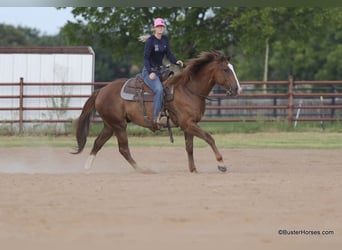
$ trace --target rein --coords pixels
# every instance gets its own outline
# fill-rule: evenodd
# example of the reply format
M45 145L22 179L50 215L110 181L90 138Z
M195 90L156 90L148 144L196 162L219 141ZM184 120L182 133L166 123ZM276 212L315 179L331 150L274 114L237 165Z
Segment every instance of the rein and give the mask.
M185 87L189 92L189 93L202 99L207 99L205 100L213 101L213 99L211 99L207 96L202 95L200 94L194 93L187 85L186 83ZM182 69L181 70L182 72ZM190 77L191 79L191 76Z
M194 93L190 88L189 89L187 85L185 86L186 88L191 94L196 96L210 101L214 101L219 99L220 98L216 98L214 99L210 98L207 96L206 96L199 94Z
M185 86L185 87L189 92L189 93L202 99L204 99L210 101L215 101L220 99L219 97L215 98L210 98L207 96L206 96L199 94L196 93L188 87L187 83Z
M207 96L206 96L199 94L194 93L187 85L186 83L185 87L188 91L189 93L202 99L204 99L212 101L214 100L211 99ZM185 67L184 64L182 68L182 66L179 66L180 72L182 72L184 67Z

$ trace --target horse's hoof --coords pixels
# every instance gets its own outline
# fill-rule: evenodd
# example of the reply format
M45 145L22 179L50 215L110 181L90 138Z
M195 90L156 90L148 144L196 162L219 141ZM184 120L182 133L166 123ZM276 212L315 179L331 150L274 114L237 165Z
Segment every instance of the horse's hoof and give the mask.
M227 167L225 166L218 166L219 171L223 172L227 172Z

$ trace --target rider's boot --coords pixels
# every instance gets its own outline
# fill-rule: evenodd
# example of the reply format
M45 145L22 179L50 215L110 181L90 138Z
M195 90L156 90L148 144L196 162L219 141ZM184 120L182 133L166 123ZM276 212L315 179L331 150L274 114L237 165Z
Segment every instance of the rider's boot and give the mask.
M160 111L158 117L156 121L157 125L161 128L163 127L167 127L167 116L161 112Z

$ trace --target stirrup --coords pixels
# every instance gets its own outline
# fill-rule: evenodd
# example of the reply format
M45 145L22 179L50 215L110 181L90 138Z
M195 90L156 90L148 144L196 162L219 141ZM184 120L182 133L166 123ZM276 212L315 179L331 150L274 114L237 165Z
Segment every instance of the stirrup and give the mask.
M167 117L165 116L159 116L156 122L159 126L163 127L167 127Z

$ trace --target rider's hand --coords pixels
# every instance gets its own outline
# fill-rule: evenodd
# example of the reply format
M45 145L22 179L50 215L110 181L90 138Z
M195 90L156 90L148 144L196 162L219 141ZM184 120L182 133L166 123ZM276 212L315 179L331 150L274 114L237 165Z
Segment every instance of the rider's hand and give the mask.
M176 64L181 66L182 68L184 64L183 63L181 60L178 60L176 63Z
M149 74L149 78L152 80L156 79L156 74L153 72Z

